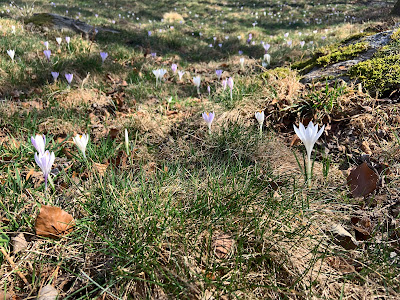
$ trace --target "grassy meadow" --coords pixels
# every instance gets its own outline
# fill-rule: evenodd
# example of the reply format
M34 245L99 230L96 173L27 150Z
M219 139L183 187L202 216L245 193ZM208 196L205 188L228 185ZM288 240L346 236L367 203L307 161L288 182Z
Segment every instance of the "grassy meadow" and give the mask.
M313 53L378 27L393 26L396 21L386 18L393 3L358 1L198 1L68 1L0 1L0 299L35 299L45 286L52 286L61 299L400 299L399 171L400 167L399 104L385 102L391 95L380 98L357 85L338 82L301 83L299 69L292 66L311 57ZM366 197L354 197L345 181L350 171L365 161L365 152L375 166L387 166L391 170L380 177L378 188ZM45 205L59 207L73 216L75 223L70 233L54 238L40 237L35 224L40 210ZM305 177L305 151L303 143L296 136L292 126L311 121L326 129L314 147L312 186L308 187ZM52 13L79 20L97 28L98 32L87 36L71 31L53 29L43 20L35 18L34 13ZM46 136L46 149L55 154L47 188L43 174L34 157L37 151L30 140L37 134ZM333 236L331 228L340 223L357 241L351 249ZM73 137L89 134L85 157L74 143ZM202 112L215 113L210 134ZM265 116L261 134L254 114L262 110ZM166 74L157 81L153 71L165 68ZM234 79L232 89L222 83L230 78ZM195 76L202 78L198 88L192 83ZM73 74L71 82L67 82L65 74ZM108 54L103 62L100 52ZM216 70L223 70L220 79Z

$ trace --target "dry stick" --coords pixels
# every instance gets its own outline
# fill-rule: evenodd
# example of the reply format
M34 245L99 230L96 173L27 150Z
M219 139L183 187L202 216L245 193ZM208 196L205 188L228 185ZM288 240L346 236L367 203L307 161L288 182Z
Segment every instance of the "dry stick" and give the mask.
M15 270L17 274L24 282L30 289L32 292L32 287L26 278L20 271L16 270L16 266L11 257L9 256L4 248L5 247L0 247L0 251L4 256L9 263L13 269L14 270Z

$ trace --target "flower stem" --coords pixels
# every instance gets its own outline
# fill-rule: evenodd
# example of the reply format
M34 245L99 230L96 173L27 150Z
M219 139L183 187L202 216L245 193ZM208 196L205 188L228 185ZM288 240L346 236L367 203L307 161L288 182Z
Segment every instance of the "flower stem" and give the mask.
M312 175L311 166L312 166L311 162L311 158L309 157L308 156L307 163L307 167L306 165L307 171L307 179L308 187L311 188L311 179Z
M262 136L262 123L259 127L259 132L261 138Z

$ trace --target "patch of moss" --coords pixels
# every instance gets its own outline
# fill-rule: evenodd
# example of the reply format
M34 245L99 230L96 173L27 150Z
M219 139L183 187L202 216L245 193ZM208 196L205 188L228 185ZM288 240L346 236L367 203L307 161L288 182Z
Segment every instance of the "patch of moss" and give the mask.
M390 38L393 40L398 40L400 37L400 28L399 28L393 32Z
M34 15L30 17L25 19L24 22L27 24L31 23L37 26L48 26L53 25L53 17L47 13L40 13L38 14L34 14Z
M370 31L367 31L360 33L350 36L345 39L341 41L341 44L346 44L350 42L358 40L364 37L369 36L375 34L374 32Z
M360 63L352 67L349 71L349 75L353 78L360 80L364 88L371 92L376 92L380 96L389 94L393 91L400 88L400 54L383 57L375 57Z
M262 78L267 80L272 76L276 78L284 78L289 77L289 75L294 73L295 72L291 69L286 67L276 67L278 68L268 70L265 72L261 74L261 76Z
M368 49L368 42L359 42L359 43L342 46L337 44L326 47L320 48L316 50L311 58L305 61L299 62L292 65L292 68L295 69L300 70L300 73L304 74L310 71L315 67L325 67L332 64L350 59L355 57L364 52Z

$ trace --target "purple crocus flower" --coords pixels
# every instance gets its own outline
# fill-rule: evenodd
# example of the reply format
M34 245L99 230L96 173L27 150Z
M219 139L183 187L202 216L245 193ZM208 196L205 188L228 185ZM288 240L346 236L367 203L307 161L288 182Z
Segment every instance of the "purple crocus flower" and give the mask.
M70 74L66 73L65 75L66 81L67 79L68 84L71 84L73 78L73 74Z
M54 81L57 81L57 79L59 75L59 73L57 72L51 72L52 78L53 76Z
M242 55L243 53L244 52L240 50L238 51L239 55Z
M108 53L104 52L100 52L101 60L102 58L102 62L103 64L105 60L108 56Z
M203 112L202 115L202 116L204 120L207 124L209 130L208 131L210 135L211 133L211 125L213 121L215 115L214 112L210 112L210 113Z
M49 42L47 41L43 42L43 43L46 48L47 51L49 47Z
M218 69L217 71L216 69L216 74L218 78L219 81L223 72L223 70Z
M48 61L50 61L51 51L52 50L44 50L43 52Z
M35 137L31 136L31 140L32 144L38 152L39 154L43 154L45 152L45 148L46 140L45 135L36 135Z
M152 34L152 32L150 31L148 31L148 36L151 36Z
M176 73L178 65L177 67L177 64L173 64L172 63L171 68L174 74Z
M247 42L249 45L252 39L252 35L250 32L247 40Z
M37 164L41 169L42 170L45 181L45 189L47 189L47 185L48 177L51 171L51 168L55 160L55 156L53 151L51 153L47 150L43 153L35 153L34 157Z
M155 53L157 52L153 52L152 54L151 52L151 56L154 58L155 58L157 54Z

